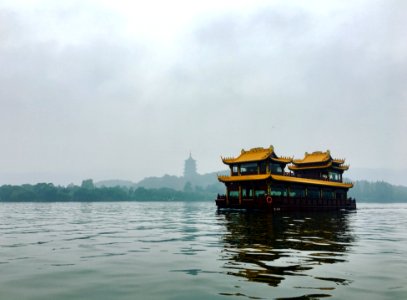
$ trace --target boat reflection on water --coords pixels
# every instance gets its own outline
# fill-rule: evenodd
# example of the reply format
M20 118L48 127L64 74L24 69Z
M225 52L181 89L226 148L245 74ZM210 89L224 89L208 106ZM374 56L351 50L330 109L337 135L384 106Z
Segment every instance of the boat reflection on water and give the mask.
M353 243L355 238L349 229L348 221L349 213L333 212L315 212L283 214L273 214L236 211L219 211L219 216L224 219L226 232L223 237L224 249L221 259L225 260L225 267L227 274L246 278L250 281L266 283L276 287L284 280L292 276L302 276L300 280L294 280L294 288L308 288L301 284L309 284L325 291L335 289L335 285L349 284L347 279L326 276L329 272L316 270L325 264L334 264L346 261L346 253ZM330 295L322 294L321 297Z

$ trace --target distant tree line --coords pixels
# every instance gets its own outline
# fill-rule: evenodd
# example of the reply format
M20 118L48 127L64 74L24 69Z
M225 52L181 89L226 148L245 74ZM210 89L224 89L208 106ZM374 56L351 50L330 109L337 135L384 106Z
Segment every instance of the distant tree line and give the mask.
M62 186L56 186L51 183L40 183L33 185L29 184L17 185L4 185L0 187L0 202L11 202L42 201L46 202L63 201L75 201L79 202L86 201L179 201L215 200L216 192L209 187L205 189L198 187L194 187L188 182L183 191L179 191L169 188L148 189L141 187L135 188L117 187L95 187L92 179L88 179L83 181L80 186L74 185L70 185L66 187Z
M189 201L214 200L217 193L224 193L224 188L220 189L219 185L209 185L205 188L198 186L194 186L189 182L186 183L183 190L181 191L170 188L151 188L147 189L142 187L96 187L91 179L83 180L82 185L56 186L51 183L40 183L33 185L28 184L18 185L4 185L0 187L0 202L10 202L43 201L47 202L64 201L75 201L79 202L92 201ZM376 202L380 203L403 202L407 202L407 187L403 186L395 186L385 182L356 181L354 187L347 193L351 197L356 198L358 202Z
M366 181L362 180L363 181L356 181L353 188L349 191L348 196L355 198L360 202L369 202L386 203L403 202L407 202L407 186L395 186L383 181L373 182Z

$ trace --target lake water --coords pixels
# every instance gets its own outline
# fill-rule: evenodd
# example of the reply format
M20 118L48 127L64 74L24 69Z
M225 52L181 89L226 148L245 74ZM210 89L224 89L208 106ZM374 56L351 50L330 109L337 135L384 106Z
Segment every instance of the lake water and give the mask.
M384 205L359 204L357 212L339 213L274 214L238 212L217 212L214 203L202 202L189 203L183 202L107 202L101 203L0 203L0 299L236 299L317 299L327 297L335 299L407 299L407 204Z

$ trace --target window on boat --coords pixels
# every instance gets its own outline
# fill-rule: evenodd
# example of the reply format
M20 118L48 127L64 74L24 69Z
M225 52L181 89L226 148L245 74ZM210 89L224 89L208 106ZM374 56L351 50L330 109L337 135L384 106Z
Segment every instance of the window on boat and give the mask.
M283 170L280 164L270 163L269 168L270 172L274 174L280 174L284 171Z
M238 175L238 166L236 165L232 165L231 169L232 167L232 175Z
M256 198L257 197L264 196L266 194L266 190L256 190L255 193Z
M247 164L242 164L240 168L240 173L243 175L253 174L257 174L258 172L257 167L258 167L257 163L245 163Z
M320 173L313 170L300 170L302 171L297 171L295 172L298 177L308 178L312 178L319 179L320 177Z
M290 190L290 197L305 197L305 189L301 187L291 187Z
M333 199L334 197L334 193L332 189L328 189L324 188L326 189L322 189L322 198L327 199Z
M338 181L340 181L340 174L339 174L335 172L329 172L329 180Z
M247 198L252 198L253 196L253 189L248 187L246 188L247 187L243 187L242 190L242 197Z
M285 187L281 186L272 186L270 192L271 196L287 196L287 189Z
M230 190L229 193L228 197L229 196L231 198L238 198L239 196L239 191L235 190Z
M316 187L308 187L307 190L307 194L308 198L312 198L316 199L320 198L320 189Z
M260 174L265 174L267 170L267 163L265 162L263 162L259 164L260 172Z

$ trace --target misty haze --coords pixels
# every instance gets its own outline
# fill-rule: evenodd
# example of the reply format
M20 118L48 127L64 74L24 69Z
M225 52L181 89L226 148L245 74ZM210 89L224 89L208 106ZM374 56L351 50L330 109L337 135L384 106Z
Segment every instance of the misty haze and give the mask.
M357 179L363 179L376 172L371 180L383 180L406 185L407 143L405 138L407 106L405 83L407 79L406 5L404 1L303 2L299 1L239 1L233 3L211 1L199 4L186 1L166 2L154 1L142 5L127 1L2 1L0 8L0 83L0 132L1 136L0 183L5 184L48 182L66 185L71 183L80 184L82 179L92 178L96 181L114 179L139 181L146 177L167 174L181 176L183 161L191 150L198 162L198 171L202 174L218 171L224 168L219 155L234 155L237 149L274 145L285 155L300 157L306 152L328 149L346 158Z

